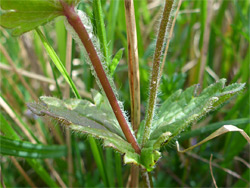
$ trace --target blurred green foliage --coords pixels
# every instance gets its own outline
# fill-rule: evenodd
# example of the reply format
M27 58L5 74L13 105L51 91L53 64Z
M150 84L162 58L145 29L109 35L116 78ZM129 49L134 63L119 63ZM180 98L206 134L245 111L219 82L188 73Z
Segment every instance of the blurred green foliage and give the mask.
M192 134L184 139L180 138L182 146L187 147L206 137L209 133L204 126L214 125L215 122L223 122L239 126L250 135L249 112L249 73L250 51L249 47L250 33L250 2L231 0L229 1L214 1L210 31L209 41L206 70L204 75L203 88L213 83L219 78L226 78L229 84L236 82L246 83L246 89L236 98L230 101L219 110L210 113L208 117L197 122L190 133L195 129L205 129L204 134ZM213 153L213 162L224 168L229 169L240 175L240 179L217 167L213 167L213 173L218 186L223 187L248 187L250 181L249 176L250 172L247 166L240 161L244 160L249 164L249 146L239 133L229 133L205 144L188 154L178 154L174 144L170 147L162 149L163 156L153 174L154 183L155 187L179 187L183 186L198 187L212 187L212 179L210 173L209 164L202 159L208 160ZM202 1L191 0L183 2L177 19L166 62L160 87L158 104L162 104L172 93L179 89L184 89L198 82L201 52L203 43L202 38L207 17L206 4ZM14 38L10 36L11 31L0 28L0 41L15 64L16 68L28 71L23 77L36 96L49 95L61 98L66 83L45 52L36 33L32 31L18 38ZM73 163L73 187L82 187L125 186L129 173L129 166L123 166L119 154L103 150L101 144L95 149L101 151L100 163L108 161L105 167L107 182L101 180L102 176L95 163L86 137L77 138L73 134L71 139ZM1 96L17 115L29 128L39 142L48 145L65 144L65 131L58 126L54 126L55 122L39 120L28 111L25 103L34 100L13 69L2 68L10 65L6 57L0 51L1 75ZM104 24L105 24L109 58L113 59L119 49L124 48L124 53L114 73L114 78L121 99L129 115L130 107L130 101L127 70L127 46L125 17L123 1L107 0L101 0ZM135 0L135 6L140 67L142 112L144 116L148 91L149 79L158 23L162 5L161 1ZM72 53L72 69L70 74L83 98L87 96L85 92L97 86L82 53L73 40ZM65 52L67 48L66 35L61 16L53 22L41 27L49 43L53 46L61 60L65 64ZM36 186L54 186L55 182L48 178L47 182L42 176L47 177L50 172L44 161L39 159L25 160L21 158L16 158L22 167L35 182ZM1 156L1 173L6 187L29 187L27 181L23 178L8 156ZM6 121L22 140L28 141L27 137L8 113L1 106L1 126L6 125ZM67 161L63 158L50 161L63 181L68 185ZM84 10L89 16L95 28L97 28L92 1L80 1L78 8ZM50 80L37 81L31 74L43 75ZM110 156L117 160L110 161ZM42 173L35 173L42 168Z

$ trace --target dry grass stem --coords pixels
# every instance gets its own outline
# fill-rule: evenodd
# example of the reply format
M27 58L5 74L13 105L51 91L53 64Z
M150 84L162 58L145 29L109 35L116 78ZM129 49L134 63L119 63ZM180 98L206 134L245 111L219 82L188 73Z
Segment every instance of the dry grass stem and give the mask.
M211 162L211 165L214 167L216 167L222 170L232 176L238 179L240 179L248 183L249 185L250 181L249 183L246 179L243 178L237 173L229 169L225 168L222 167L217 164L218 163ZM206 159L201 157L198 155L190 152L186 152L187 155L199 160L208 164L210 164L209 160Z
M18 40L20 48L21 54L23 61L24 62L28 65L26 66L30 66L32 71L38 75L42 75L44 74L41 67L41 63L39 62L38 58L34 49L33 42L30 34L26 34L22 36L21 36L19 40ZM49 96L51 95L51 93L49 89L46 84L42 82L41 85L42 88L45 94Z
M37 187L27 174L22 167L18 162L13 156L10 156L10 158L13 163L18 170L27 182L32 188L36 188Z
M166 168L167 174L168 174L181 186L186 188L189 187L189 186L184 183L183 180L178 177L179 176L175 174L170 168Z
M25 80L18 72L14 62L13 61L4 47L0 44L0 50L11 66L13 71L14 71L24 86L30 94L34 100L38 101L38 97L36 95L30 87L28 83Z
M128 75L129 79L131 110L131 121L135 134L137 133L140 123L140 87L139 66L138 51L137 34L135 18L134 5L133 0L126 0L124 1L125 5L125 9L126 25L127 32L128 50ZM132 165L130 171L130 180L128 183L129 187L138 187L139 183L139 170L138 166L136 166Z
M149 11L151 9L153 9L161 5L162 4L162 0L156 0L152 1L149 5L148 3L148 7Z
M250 164L248 162L241 158L237 156L233 158L235 159L234 160L242 162L246 167L250 169Z
M32 136L26 129L15 114L5 101L4 101L1 96L0 99L0 106L2 106L2 107L9 115L15 122L20 128L27 137L31 142L31 143L35 144L37 143L35 139ZM59 183L63 188L64 184L61 178L53 167L47 162L46 163L47 165L53 173L53 175L57 175L55 177Z
M34 131L38 131L36 133L37 136L38 134L38 139L42 142L40 143L47 144L46 138L43 131L42 130L41 126L36 120L35 124L36 130Z
M16 69L19 74L26 77L33 79L35 79L41 82L44 82L49 84L56 85L56 84L55 80L51 79L52 78L47 78L47 77L30 72L22 69ZM79 90L80 95L85 98L90 99L92 98L91 94L85 91L81 90ZM1 63L0 64L0 69L8 71L11 71L12 69L11 67L5 64ZM59 84L59 85L63 90L66 86L66 84Z
M0 178L1 186L4 188L6 188L6 186L3 179L2 169L0 165ZM1 157L0 159L2 159Z
M56 179L60 186L60 187L65 188L67 188L66 184L65 184L58 173L53 167L52 161L48 160L50 159L45 159L45 162L48 167L53 175Z
M68 173L68 187L72 187L73 185L73 167L72 150L71 137L71 133L69 129L66 129L66 137L67 151L67 155ZM67 40L66 57L66 69L69 74L70 74L71 70L72 52L72 38L70 34L71 33L67 33ZM67 84L64 91L63 96L64 94L64 98L69 98L70 96L70 88L68 84Z
M209 165L210 167L210 171L213 181L215 187L218 188L216 181L213 174L212 165L212 159L213 155L211 153Z
M36 142L34 138L32 136L23 125L20 121L16 115L10 107L3 99L0 95L0 105L7 113L19 127L22 131L33 144L37 143Z
M183 10L179 11L179 16L181 14L185 14L198 13L200 12L200 9L191 9L189 10Z
M133 128L135 132L136 133L139 127L140 121L140 88L139 67L138 53L137 40L137 33L136 29L135 16L133 0L125 0L125 7L126 25L127 29L128 47L128 67L129 71L128 72L129 76L131 105L131 122L133 126Z
M199 78L199 83L201 86L202 87L203 85L204 75L207 59L209 43L211 27L212 16L213 10L213 2L212 0L208 0L207 5L207 14L205 26L203 38L203 43L201 53L200 61L201 61L200 65Z
M20 90L17 86L17 83L13 80L12 75L6 74L5 72L1 72L3 77L7 79L7 80L14 90L18 96L22 101L25 101L24 96Z
M220 79L218 75L209 67L207 66L205 69L208 74L212 77L214 78L214 80L218 81Z

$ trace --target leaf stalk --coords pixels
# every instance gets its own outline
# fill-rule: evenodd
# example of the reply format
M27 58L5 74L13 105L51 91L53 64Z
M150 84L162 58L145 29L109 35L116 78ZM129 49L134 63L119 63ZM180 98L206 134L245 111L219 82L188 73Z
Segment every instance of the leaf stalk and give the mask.
M141 150L134 135L133 135L123 114L121 109L120 108L118 101L111 86L104 70L102 66L102 64L93 44L80 18L74 9L74 6L70 6L64 2L60 1L62 5L63 9L63 12L67 19L69 23L74 29L76 33L77 33L87 52L92 63L97 76L100 82L107 97L115 115L124 134L127 140L132 146L136 152L136 153L140 154Z

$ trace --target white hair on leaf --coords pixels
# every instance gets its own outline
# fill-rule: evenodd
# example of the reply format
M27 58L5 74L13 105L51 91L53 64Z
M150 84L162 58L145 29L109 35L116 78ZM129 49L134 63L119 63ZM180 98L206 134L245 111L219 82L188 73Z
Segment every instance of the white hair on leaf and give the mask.
M118 99L118 94L113 80L110 75L108 71L107 64L105 61L105 59L101 51L100 44L99 40L98 39L95 35L93 31L93 27L90 20L87 15L83 11L79 10L77 10L77 14L78 14L81 20L81 21L85 28L94 46L98 56L102 64L102 66L105 72L113 91L118 101ZM99 80L98 76L97 76L91 61L87 52L81 41L81 40L78 35L74 30L65 18L65 25L68 32L70 32L70 33L76 42L80 47L84 55L86 61L89 65L91 69L91 72L94 76L99 87L104 95L106 95ZM133 130L130 123L129 124L128 118L124 109L123 103L120 101L119 100L118 103L127 122L131 130Z

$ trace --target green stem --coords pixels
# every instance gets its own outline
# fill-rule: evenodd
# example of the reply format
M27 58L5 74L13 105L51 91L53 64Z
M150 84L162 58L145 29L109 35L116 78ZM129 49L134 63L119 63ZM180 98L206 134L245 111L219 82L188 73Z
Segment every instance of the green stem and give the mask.
M109 54L107 42L106 33L103 17L102 9L101 0L94 0L93 3L94 12L96 20L97 33L101 44L101 49L102 47L103 54L108 65L109 65Z
M107 97L115 115L127 140L132 146L136 152L136 153L140 154L141 150L134 135L132 133L124 116L111 86L102 65L94 46L80 18L76 12L75 11L73 6L68 6L65 2L61 1L61 3L63 7L64 14L66 17L69 23L74 29L75 31L78 35L86 50L93 65L95 71L100 82Z
M155 52L153 62L153 66L150 84L150 92L149 96L147 112L146 114L145 129L142 141L142 147L143 147L149 138L150 134L151 126L154 114L155 104L156 103L157 91L160 79L159 77L160 73L160 67L162 51L166 33L168 23L170 14L172 9L174 0L165 0L165 8L164 8L162 17L158 34Z

